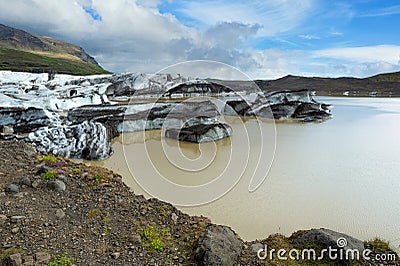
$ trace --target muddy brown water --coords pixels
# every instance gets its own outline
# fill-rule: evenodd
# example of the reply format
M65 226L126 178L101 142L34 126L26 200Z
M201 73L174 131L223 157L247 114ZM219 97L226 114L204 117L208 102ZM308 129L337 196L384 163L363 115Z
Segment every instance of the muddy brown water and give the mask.
M321 97L317 100L333 104L334 118L323 123L315 124L276 123L276 151L272 166L266 179L255 192L249 193L248 187L257 155L247 151L249 146L258 148L262 139L267 153L274 151L270 133L261 136L251 135L258 130L259 124L254 120L247 120L243 123L236 118L225 118L232 127L234 134L232 138L212 143L199 144L179 143L174 140L163 140L159 130L126 134L114 140L113 145L116 154L106 160L95 164L107 167L121 174L125 183L137 193L150 197L135 180L132 175L151 179L157 173L174 183L185 185L199 185L209 182L228 167L234 172L243 172L243 165L232 158L232 153L249 156L243 176L234 188L222 197L210 203L192 207L177 207L190 214L208 216L215 223L230 225L244 240L262 239L275 232L288 235L297 230L322 227L346 233L364 240L378 236L389 241L394 248L398 248L400 244L400 122L400 98L369 98ZM200 170L182 174L178 168L190 161L190 168ZM266 121L260 124L262 128L271 128L270 122ZM128 168L127 159L132 172ZM173 158L172 164L168 158Z

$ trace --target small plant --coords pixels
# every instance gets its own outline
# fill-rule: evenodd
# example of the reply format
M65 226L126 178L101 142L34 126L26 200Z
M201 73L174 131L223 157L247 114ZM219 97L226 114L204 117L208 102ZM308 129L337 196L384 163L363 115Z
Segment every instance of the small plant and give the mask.
M41 179L44 180L53 180L57 174L57 171L51 170L49 171L45 172L47 173L42 174Z
M95 218L101 214L100 210L98 209L94 209L90 211L89 211L87 215L91 218Z
M40 162L44 162L45 163L50 162L54 163L57 162L57 158L53 157L55 156L48 155L43 156L39 157L38 161Z
M101 183L104 178L104 176L99 174L98 173L95 177L95 179L97 183Z
M143 229L143 237L147 239L149 243L149 246L152 252L157 250L159 251L163 250L163 246L158 234L155 231L153 226L149 226Z
M3 250L0 254L0 263L3 260L16 253L25 254L25 251L24 250L20 248L10 247L10 248Z
M125 237L122 235L118 235L117 237L117 241L120 243L122 243Z
M110 213L108 212L104 212L104 216L105 216L103 219L104 224L107 225L111 222Z
M163 235L169 235L170 233L169 229L167 228L163 229L162 229L160 233Z
M374 238L374 239L367 241L367 244L371 245L374 251L377 252L386 252L391 251L389 244L389 242L383 240L377 237Z
M151 241L150 244L150 248L153 250L157 250L161 251L163 250L163 246L160 239L155 239Z
M47 266L72 266L77 265L74 263L78 263L82 261L79 259L72 258L68 257L68 253L64 253L62 254L53 256L53 261L48 263Z

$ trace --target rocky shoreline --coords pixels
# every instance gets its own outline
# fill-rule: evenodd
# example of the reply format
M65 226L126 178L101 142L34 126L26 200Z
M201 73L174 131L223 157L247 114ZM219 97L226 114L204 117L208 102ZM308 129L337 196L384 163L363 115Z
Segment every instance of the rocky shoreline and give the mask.
M382 247L381 242L372 242L368 244L349 236L326 229L316 229L305 231L299 231L288 237L276 234L265 239L248 242L242 241L239 236L228 227L213 224L208 218L191 216L183 213L170 204L154 199L147 200L142 196L134 194L122 181L120 176L106 169L88 166L83 164L37 152L29 143L14 141L0 141L0 252L1 265L45 265L49 262L69 261L71 264L51 264L55 265L244 265L298 265L299 261L261 260L256 253L266 245L270 248L298 249L312 246L320 249L335 244L338 238L347 238L347 248L372 249L374 254L385 254L391 251ZM332 261L305 261L306 265L332 265ZM379 265L383 262L362 261L353 263L357 265ZM336 265L345 265L350 262L335 260ZM392 261L390 265L399 265L398 256L396 261Z

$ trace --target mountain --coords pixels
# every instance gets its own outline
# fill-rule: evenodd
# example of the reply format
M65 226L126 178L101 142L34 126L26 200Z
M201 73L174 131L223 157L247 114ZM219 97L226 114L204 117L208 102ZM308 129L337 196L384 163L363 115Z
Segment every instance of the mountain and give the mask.
M288 75L288 76L275 80L259 80L255 81L261 90L267 91L286 90L293 90L304 89L315 90L318 95L326 95L337 96L341 95L356 96L393 96L400 97L400 72L396 72L394 73L380 74L372 77L364 78L353 78L349 77L333 78L304 77Z
M366 78L354 78L350 77L332 78L306 77L289 75L275 80L255 80L253 84L248 81L227 81L210 79L237 90L258 89L267 92L271 92L285 90L291 90L289 91L306 89L316 91L317 95L332 96L357 96L362 97L367 96L400 97L400 72L391 73L381 74Z
M400 72L396 72L392 73L381 74L368 78L371 80L380 82L384 81L389 82L400 82Z
M29 72L45 72L54 71L58 73L78 75L101 74L110 72L104 70L96 61L93 57L86 53L83 48L76 45L65 42L48 37L31 34L27 32L0 24L0 70L26 71Z

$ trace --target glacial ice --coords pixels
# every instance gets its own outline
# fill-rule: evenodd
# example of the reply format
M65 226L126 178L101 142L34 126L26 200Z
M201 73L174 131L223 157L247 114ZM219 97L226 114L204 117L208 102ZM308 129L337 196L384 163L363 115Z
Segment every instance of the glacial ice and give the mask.
M186 135L175 135L179 140L200 141L223 138L231 135L231 129L223 123L222 110L225 115L258 116L283 120L290 119L303 122L323 121L331 116L327 105L316 102L311 92L305 90L276 92L265 94L234 91L232 96L232 90L217 83L176 75L160 74L127 73L115 75L78 76L62 75L55 75L54 79L48 81L48 75L5 71L0 71L0 131L7 134L0 137L10 138L10 134L29 134L21 138L34 144L39 150L53 153L58 156L99 160L106 158L112 153L110 142L115 135L124 132L129 132L158 129L170 130L171 136L183 128ZM210 100L176 102L164 101L153 103L137 103L142 98L155 98L166 96L194 95L210 94L229 95L221 98L222 102L215 104ZM135 98L135 102L128 104L119 102Z

